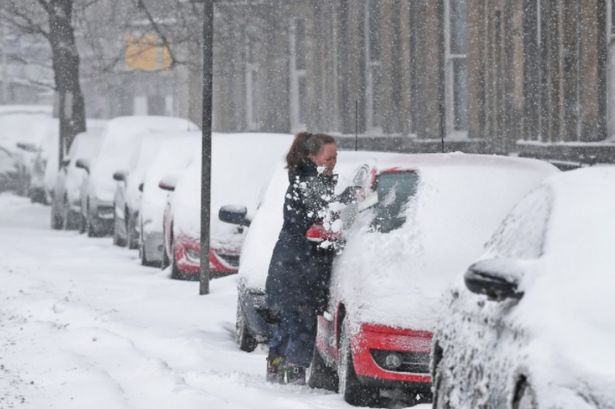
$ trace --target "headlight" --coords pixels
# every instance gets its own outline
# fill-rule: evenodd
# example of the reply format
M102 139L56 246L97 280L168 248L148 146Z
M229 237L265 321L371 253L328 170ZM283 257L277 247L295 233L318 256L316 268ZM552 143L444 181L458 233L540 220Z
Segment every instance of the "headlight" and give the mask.
M196 263L200 263L200 253L197 251L193 249L187 249L186 251L186 255L189 260Z

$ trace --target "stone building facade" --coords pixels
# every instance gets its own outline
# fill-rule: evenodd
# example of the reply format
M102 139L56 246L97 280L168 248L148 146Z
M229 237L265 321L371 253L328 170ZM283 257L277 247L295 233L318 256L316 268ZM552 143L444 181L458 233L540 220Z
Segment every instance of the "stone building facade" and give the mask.
M413 152L458 151L509 154L547 158L566 167L588 162L615 162L615 147L609 138L615 131L615 56L611 45L615 36L612 0L289 0L284 2L252 0L259 10L250 21L228 14L217 20L216 37L224 42L217 45L214 63L214 129L222 131L259 131L292 132L303 129L333 133L344 147Z

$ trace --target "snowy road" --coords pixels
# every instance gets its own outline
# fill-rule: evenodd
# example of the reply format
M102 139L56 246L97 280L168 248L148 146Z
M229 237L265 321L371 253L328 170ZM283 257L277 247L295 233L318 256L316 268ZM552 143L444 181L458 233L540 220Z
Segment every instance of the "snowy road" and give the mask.
M304 387L273 385L264 382L265 353L262 349L250 354L239 351L233 341L235 301L235 276L213 281L210 296L199 296L197 283L171 280L161 270L139 266L136 252L113 247L109 238L89 239L74 232L52 231L49 227L49 207L30 204L28 200L8 194L0 194L0 371L0 408L80 408L97 409L144 408L148 409L183 408L335 408L348 407L338 395ZM421 405L415 407L425 409L431 405Z

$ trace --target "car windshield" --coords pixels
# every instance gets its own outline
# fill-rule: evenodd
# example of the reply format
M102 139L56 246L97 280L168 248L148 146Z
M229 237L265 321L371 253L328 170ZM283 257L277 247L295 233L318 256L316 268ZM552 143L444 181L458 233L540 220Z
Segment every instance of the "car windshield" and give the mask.
M409 199L415 195L417 188L419 177L417 173L413 171L404 171L402 172L389 172L378 175L376 182L376 190L378 201L374 207L374 218L371 223L371 227L376 231L386 233L401 227L406 221L405 209Z

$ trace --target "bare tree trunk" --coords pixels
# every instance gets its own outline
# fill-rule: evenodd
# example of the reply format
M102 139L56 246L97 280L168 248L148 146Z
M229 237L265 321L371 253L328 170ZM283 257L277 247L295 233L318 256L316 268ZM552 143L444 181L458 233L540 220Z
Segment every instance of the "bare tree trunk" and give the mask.
M60 159L68 149L77 134L86 130L85 104L79 81L79 67L80 61L74 35L74 28L72 24L73 0L52 0L46 1L38 0L47 12L49 20L49 40L52 51L52 58L56 90L59 100L60 144Z

